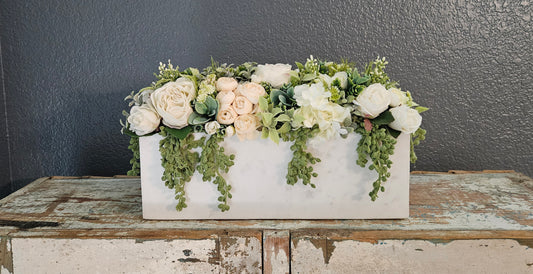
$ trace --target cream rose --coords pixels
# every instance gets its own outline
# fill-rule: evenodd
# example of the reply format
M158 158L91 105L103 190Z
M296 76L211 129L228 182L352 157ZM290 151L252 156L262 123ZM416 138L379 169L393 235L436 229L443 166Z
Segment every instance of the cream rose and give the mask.
M238 83L236 80L236 79L229 77L220 77L216 82L216 89L219 91L232 91L236 89L238 85Z
M239 116L235 119L234 126L237 135L240 141L241 140L252 140L256 138L257 134L256 128L257 129L259 125L257 119L257 117L251 114L245 114Z
M390 106L392 107L396 107L407 103L408 99L405 93L396 88L390 88L389 90L391 98Z
M219 102L221 106L230 105L232 104L235 98L235 93L232 91L222 91L217 94L216 98Z
M235 133L235 128L232 126L227 126L225 130L225 133L226 137L230 137L234 135Z
M221 124L229 125L230 124L234 123L234 122L238 115L235 111L231 105L223 105L219 110L217 116L217 121Z
M393 129L409 134L413 133L421 126L422 119L421 115L414 109L412 109L404 105L392 108L390 110L395 120L388 125Z
M366 118L375 118L389 107L391 97L389 91L382 85L378 83L369 86L364 89L358 96L354 102L358 107L359 112Z
M215 134L220 127L221 127L219 123L216 121L212 121L205 124L205 129L206 133L211 134L209 135Z
M252 112L254 106L245 96L239 95L240 96L236 96L234 101L233 102L232 106L236 113L240 115L244 114L248 114Z
M328 99L331 95L331 93L325 91L323 84L319 83L314 83L316 84L308 85L307 84L296 86L294 89L294 97L298 105L302 107L305 106L310 106L314 108L319 108L328 103Z
M180 78L174 82L170 82L155 90L150 96L151 100L156 111L163 119L163 124L164 124L172 128L182 128L188 125L188 119L193 111L190 105L190 101L196 96L195 91L194 84L189 78Z
M275 88L279 88L285 84L289 83L290 79L291 65L278 63L276 64L272 64L258 65L254 73L251 77L252 82L258 83L265 82L269 83Z
M258 104L259 97L266 95L265 89L259 84L251 82L247 82L238 86L236 90L236 94L244 96L251 102L254 104Z
M130 114L127 120L130 125L130 129L140 136L153 132L160 124L160 117L157 113L153 111L153 109L146 105L140 106L133 106L131 109Z

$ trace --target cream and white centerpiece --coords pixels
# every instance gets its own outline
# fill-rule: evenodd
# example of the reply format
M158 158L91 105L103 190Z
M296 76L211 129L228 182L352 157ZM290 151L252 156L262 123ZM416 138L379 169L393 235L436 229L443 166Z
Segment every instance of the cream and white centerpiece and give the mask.
M409 92L401 90L383 71L387 63L384 58L369 63L363 72L351 64L320 61L311 57L303 64L267 64L245 63L237 66L215 63L202 70L191 68L181 70L170 63L160 64L156 82L125 98L130 101L131 111L123 111L126 118L122 132L131 136L129 148L133 151L132 168L128 175L141 175L144 217L150 219L257 219L401 218L408 217L409 163L417 160L412 147L425 138L425 130L420 128L422 120L420 113L428 109L415 104Z

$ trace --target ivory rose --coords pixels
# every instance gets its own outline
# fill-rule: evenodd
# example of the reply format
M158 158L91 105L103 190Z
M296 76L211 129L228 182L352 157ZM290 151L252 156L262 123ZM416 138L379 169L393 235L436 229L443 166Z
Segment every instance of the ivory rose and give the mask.
M238 86L235 92L239 95L245 96L248 100L254 104L258 104L259 97L266 95L265 89L259 84L251 82L246 82L248 83L241 84Z
M227 126L225 130L225 133L226 137L230 137L234 135L235 133L235 128L232 126Z
M240 141L241 140L252 140L256 138L257 134L256 128L257 129L259 125L257 119L257 117L251 114L245 114L239 116L235 119L234 126L237 135Z
M235 98L235 93L232 91L222 91L217 94L216 98L219 102L221 106L230 105L232 104Z
M229 125L230 124L234 123L234 122L238 115L235 111L231 105L223 105L219 110L217 116L217 121L221 124Z
M307 84L296 86L294 89L294 97L298 105L302 107L306 106L310 106L314 108L319 108L324 105L328 103L328 99L331 95L331 93L325 91L323 84L319 83L314 83L316 84L308 85Z
M381 84L377 83L369 86L364 89L358 96L354 102L358 107L359 112L366 118L375 118L388 108L391 100L390 92Z
M212 121L205 124L205 129L206 133L211 134L209 135L215 134L220 127L221 127L219 123L216 121Z
M414 109L408 107L404 105L392 108L390 110L395 120L388 125L393 129L409 134L413 133L421 126L422 119L421 115Z
M254 105L244 96L240 95L235 97L235 99L232 104L233 108L237 114L241 115L244 114L248 114L252 112Z
M236 89L238 85L238 83L236 80L236 79L229 77L220 77L216 82L216 89L219 91L232 91Z
M407 103L408 99L405 93L400 90L396 88L390 88L389 90L391 98L390 106L392 107L396 107Z
M131 109L130 114L127 120L130 125L130 129L140 136L153 132L160 124L160 117L153 109L146 105L140 106L133 106Z
M265 82L269 83L275 88L280 88L285 84L289 83L290 79L291 65L289 64L284 64L278 63L276 64L272 64L258 65L254 73L251 77L252 82L258 83Z
M179 78L174 82L170 82L155 90L150 96L154 107L157 112L163 119L163 124L164 124L172 128L182 128L188 125L188 119L193 111L190 104L191 100L195 98L196 92L193 82L187 78Z

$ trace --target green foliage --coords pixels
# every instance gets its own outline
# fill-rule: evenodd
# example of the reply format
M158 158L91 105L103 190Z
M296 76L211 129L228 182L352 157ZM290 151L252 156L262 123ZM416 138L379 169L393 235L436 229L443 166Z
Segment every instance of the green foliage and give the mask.
M294 98L294 89L291 85L286 87L282 87L281 89L272 89L270 94L270 98L273 105L277 107L280 107L285 110L289 108L295 108L296 106L296 102Z
M162 165L164 169L162 180L169 189L174 189L177 202L176 210L180 211L187 207L185 193L185 184L190 181L193 175L200 158L197 152L192 152L192 149L199 147L205 142L205 137L194 141L194 136L191 134L181 139L170 133L168 128L163 127L161 133L164 137L160 143L160 151L162 159Z
M140 161L139 142L139 138L137 137L132 137L134 136L130 137L130 144L128 147L132 152L133 155L131 161L130 159L131 169L127 173L128 176L139 176L140 174Z
M179 139L183 139L187 137L192 130L193 130L191 126L188 126L181 129L177 129L166 127L161 126L159 130L164 131L170 135L171 135Z
M279 144L280 139L280 135L288 132L291 128L290 124L291 118L289 115L284 112L282 108L278 107L274 107L273 103L269 104L265 97L259 97L259 106L261 110L257 115L260 119L262 126L262 138L269 138L277 144Z
M254 73L258 63L252 62L247 62L240 65L236 67L233 67L233 64L225 64L227 63L220 64L217 62L215 62L212 57L211 61L211 65L205 69L203 73L207 75L210 74L216 74L217 78L224 77L234 77L238 81L250 81L252 74Z
M218 198L219 203L218 208L223 212L229 210L228 200L232 198L230 191L232 187L226 181L222 175L222 173L227 173L229 169L234 163L234 155L226 155L224 152L224 148L218 144L222 141L224 136L212 135L207 141L202 148L202 151L197 169L203 177L202 176L203 181L212 181L216 185L220 195Z
M368 162L367 156L371 158L372 162L369 167L370 170L376 170L378 177L373 183L373 189L369 194L373 202L377 199L379 191L384 191L385 189L382 185L390 176L389 168L391 167L392 163L390 157L394 152L394 146L396 143L396 139L388 133L386 128L381 128L377 125L374 125L370 131L365 130L363 122L361 122L355 131L361 135L361 139L358 144L357 150L358 154L357 164L362 167L365 167Z
M425 138L426 130L422 129L423 128L419 128L411 135L410 144L410 161L411 163L415 163L417 159L417 157L414 150L414 146L418 145L420 142L421 141L425 140Z
M188 123L191 125L201 125L216 119L216 117L218 110L219 104L217 100L210 96L208 96L204 102L196 102L194 106L195 111L189 116Z
M306 151L307 147L307 141L318 133L318 129L316 127L312 129L306 128L300 128L296 130L288 132L284 137L284 139L294 142L290 148L294 155L288 165L288 171L286 177L288 185L295 185L300 179L305 186L309 184L312 188L316 188L315 184L311 183L311 178L319 175L314 172L312 165L320 161L321 160L310 153Z
M349 73L348 81L347 94L356 97L368 86L371 84L370 77L370 76L365 75L361 76L355 68L350 75Z

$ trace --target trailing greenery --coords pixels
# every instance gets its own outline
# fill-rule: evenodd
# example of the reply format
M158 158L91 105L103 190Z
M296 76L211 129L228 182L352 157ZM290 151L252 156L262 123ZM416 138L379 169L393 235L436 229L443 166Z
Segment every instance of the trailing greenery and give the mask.
M190 181L193 175L200 158L198 152L193 152L192 149L201 147L205 139L205 137L195 141L193 134L188 134L185 138L181 138L169 132L168 128L164 127L163 126L160 134L164 137L160 142L160 151L162 158L162 165L164 169L162 180L169 189L174 189L177 202L176 209L180 211L187 207L185 193L185 183Z
M321 161L319 158L315 157L309 152L306 151L307 147L307 141L317 133L318 129L316 128L301 128L294 131L287 132L286 140L294 142L290 148L294 155L288 165L288 171L286 177L288 185L295 185L300 179L305 186L309 184L312 188L316 188L315 184L311 183L311 178L319 175L313 171L312 165Z
M140 160L139 143L139 139L140 138L131 136L130 139L130 144L128 147L132 152L132 159L130 160L131 168L127 173L128 176L139 176L140 174Z
M390 176L389 168L392 166L392 162L389 158L394 152L394 146L396 143L396 139L387 132L387 129L374 124L370 130L365 129L365 125L362 121L355 131L361 135L361 139L358 144L357 150L358 154L358 160L355 162L362 167L366 167L368 161L367 156L369 156L372 162L368 168L371 170L376 170L378 177L373 183L373 189L369 194L373 202L377 199L379 191L384 192L386 188L382 185Z
M234 163L235 155L226 155L224 152L224 148L220 146L219 142L223 141L223 137L215 134L210 137L202 148L202 151L197 169L202 175L203 181L212 181L216 185L220 195L218 198L219 203L218 208L223 212L229 210L228 200L232 198L230 191L232 187L226 181L222 175L222 173L227 173L229 169Z
M419 128L410 136L410 161L411 163L415 163L417 161L417 157L414 150L414 146L419 145L421 140L422 141L426 139L425 138L426 130Z

